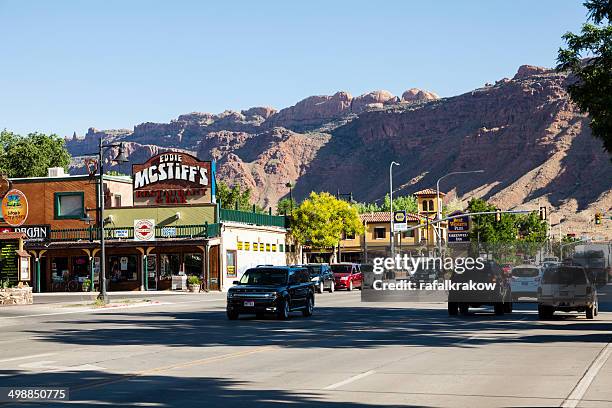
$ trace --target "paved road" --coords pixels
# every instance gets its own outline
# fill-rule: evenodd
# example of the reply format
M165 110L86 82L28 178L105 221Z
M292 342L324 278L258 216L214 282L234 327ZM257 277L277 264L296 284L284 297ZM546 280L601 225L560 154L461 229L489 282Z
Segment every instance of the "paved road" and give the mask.
M592 322L582 317L561 317L549 322L539 322L533 305L521 305L514 314L499 317L487 312L449 319L443 304L361 304L359 292L318 295L315 315L307 319L296 313L288 322L247 318L232 322L225 320L223 295L169 296L156 305L93 312L79 308L62 308L42 313L38 308L15 308L0 314L0 386L69 386L73 406L104 405L158 407L271 407L289 403L293 406L362 407L377 405L486 407L493 406L557 406L608 407L612 405L612 346L612 305L602 305L605 310Z

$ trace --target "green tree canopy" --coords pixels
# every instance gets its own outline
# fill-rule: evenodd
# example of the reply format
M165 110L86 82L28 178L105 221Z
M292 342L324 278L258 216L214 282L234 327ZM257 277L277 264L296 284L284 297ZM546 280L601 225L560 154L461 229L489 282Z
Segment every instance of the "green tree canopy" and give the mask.
M326 192L318 193L312 192L308 198L294 211L292 219L292 234L299 243L311 245L316 248L336 247L344 234L362 234L364 228L362 224L356 207L348 202L341 200Z
M543 243L547 237L547 223L539 219L539 216L535 212L527 214L501 214L501 220L496 223L494 214L480 215L473 216L471 220L472 225L470 231L470 240L474 242L478 241L490 244L510 244L520 240L524 242ZM475 198L468 203L468 212L480 212L495 211L496 207L483 199Z
M250 202L251 198L251 190L247 188L243 190L238 184L235 184L230 188L227 183L221 181L217 183L216 194L216 199L222 208L231 209L238 209L244 211L251 211L252 207Z
M70 162L70 155L66 149L64 139L54 134L48 135L40 133L31 133L24 137L9 131L3 130L0 134L0 172L7 174L10 177L43 177L47 175L47 169L50 167L61 167L66 169Z
M612 0L588 0L583 4L588 10L588 20L582 27L580 34L566 33L563 37L567 44L567 48L559 48L557 69L571 71L576 77L576 81L568 87L571 98L583 112L588 112L591 120L590 125L593 135L603 140L605 149L612 154L612 26L610 21L612 13Z
M418 213L418 205L416 197L410 195L405 196L394 196L393 201L393 207L394 211L398 211L403 210L407 212L414 213ZM380 212L381 211L390 212L390 197L388 193L385 197L383 202L379 205L375 202L369 203L361 203L355 204L359 213Z
M277 204L277 209L276 211L277 215L286 215L291 214L292 210L293 210L299 207L298 206L295 200L296 199L282 198Z

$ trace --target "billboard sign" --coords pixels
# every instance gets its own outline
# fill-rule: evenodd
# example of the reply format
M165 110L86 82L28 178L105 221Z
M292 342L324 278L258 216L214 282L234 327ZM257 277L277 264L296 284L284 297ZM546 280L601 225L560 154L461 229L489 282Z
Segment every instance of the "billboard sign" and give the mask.
M192 155L181 152L165 152L152 157L144 163L132 165L134 198L134 205L169 205L199 203L213 203L214 179L212 161L201 161Z
M465 232L469 231L469 226L470 218L467 214L465 216L452 219L448 221L448 231L451 232Z

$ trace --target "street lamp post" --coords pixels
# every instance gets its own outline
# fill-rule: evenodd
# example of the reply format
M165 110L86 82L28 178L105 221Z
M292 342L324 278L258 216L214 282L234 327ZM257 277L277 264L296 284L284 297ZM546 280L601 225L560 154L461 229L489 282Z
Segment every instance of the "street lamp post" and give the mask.
M390 249L391 257L394 257L394 241L393 220L393 187L392 170L394 165L399 166L400 164L392 160L389 167L390 197Z
M459 171L451 172L441 177L437 180L436 187L436 221L442 218L441 214L440 191L440 181L449 176L459 174L484 173L484 170L473 170L469 171ZM436 235L436 239L438 243L438 248L441 252L441 240L438 233L434 235Z
M288 188L289 188L289 194L290 206L291 214L293 210L293 206L292 189L293 185L291 182L287 182L285 186Z
M98 157L99 175L99 207L100 211L99 216L100 228L101 238L100 236L101 250L100 275L101 279L100 292L98 299L102 300L105 304L108 303L105 268L105 240L104 217L104 210L105 206L104 199L104 190L103 181L104 169L103 154L105 150L115 147L119 148L118 155L112 160L118 163L124 163L128 161L124 151L124 147L123 143L115 144L102 144L102 137L99 141Z

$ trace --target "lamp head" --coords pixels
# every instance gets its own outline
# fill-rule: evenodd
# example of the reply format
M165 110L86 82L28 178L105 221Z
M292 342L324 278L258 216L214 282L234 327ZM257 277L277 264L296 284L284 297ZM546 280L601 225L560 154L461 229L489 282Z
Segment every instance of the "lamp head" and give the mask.
M121 163L125 163L129 161L125 152L125 148L123 143L124 142L120 143L118 152L117 156L113 159L114 162Z

